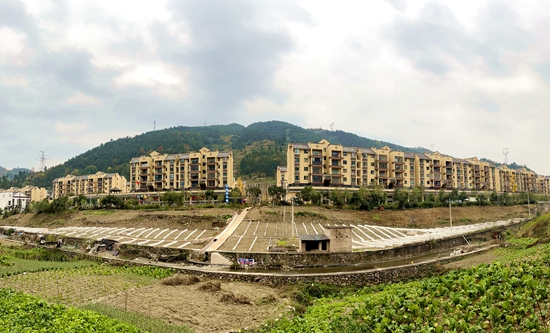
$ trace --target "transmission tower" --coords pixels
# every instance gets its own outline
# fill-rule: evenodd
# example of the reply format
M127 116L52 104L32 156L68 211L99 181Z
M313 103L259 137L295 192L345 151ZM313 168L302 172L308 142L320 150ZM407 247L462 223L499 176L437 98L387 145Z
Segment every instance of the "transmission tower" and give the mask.
M503 148L503 152L502 153L504 156L504 164L507 165L508 163L508 159L509 149L507 148Z
M330 131L334 131L334 124L336 123L332 122L329 126L330 126Z
M156 131L156 122L154 119L154 127L153 131Z
M45 161L46 163L45 153L44 151L40 151L41 155L40 156L40 165L39 170L40 172L44 172L46 167Z

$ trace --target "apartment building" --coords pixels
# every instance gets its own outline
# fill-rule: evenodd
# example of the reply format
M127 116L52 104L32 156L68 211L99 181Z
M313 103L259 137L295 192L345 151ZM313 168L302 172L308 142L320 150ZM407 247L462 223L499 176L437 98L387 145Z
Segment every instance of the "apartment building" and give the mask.
M127 181L125 177L120 175L117 173L110 173L98 172L95 174L78 176L70 175L52 180L52 195L54 199L64 196L85 194L83 195L98 194L119 193L123 193L127 192Z
M47 190L44 188L40 188L35 186L29 185L26 186L22 188L17 188L13 187L8 190L13 192L17 191L22 193L30 199L30 202L38 202L42 201L47 198Z
M224 189L226 184L232 189L234 185L233 168L233 157L232 152L211 151L206 148L202 148L198 152L194 152L178 154L161 154L155 151L148 155L133 158L130 162L130 191L155 191L185 189L192 190Z
M550 177L539 176L535 173L526 169L516 170L504 166L498 167L488 162L480 160L476 157L468 158L457 158L436 152L423 154L395 151L386 146L381 148L356 148L333 144L324 139L317 143L289 143L287 151L287 166L277 167L277 183L281 186L312 186L357 188L361 186L378 185L388 189L398 187L410 188L418 186L436 190L443 189L475 190L505 192L518 192L525 191L549 193L550 185Z

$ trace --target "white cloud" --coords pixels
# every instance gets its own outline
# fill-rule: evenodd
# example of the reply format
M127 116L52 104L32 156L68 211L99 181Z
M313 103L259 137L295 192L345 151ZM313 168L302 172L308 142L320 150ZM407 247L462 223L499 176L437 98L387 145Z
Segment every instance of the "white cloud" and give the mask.
M26 47L25 40L25 35L21 33L17 33L8 27L0 27L0 65L16 65L21 66L27 64L30 56Z
M77 123L64 123L60 121L57 121L57 122L54 127L54 128L59 134L64 135L68 135L77 134L82 132L86 130L89 126L87 122Z
M66 104L71 104L92 105L100 105L100 101L96 98L80 92L76 94L67 98L65 101Z
M25 87L29 85L29 80L24 76L14 76L0 75L0 78L3 84L7 86L14 86Z

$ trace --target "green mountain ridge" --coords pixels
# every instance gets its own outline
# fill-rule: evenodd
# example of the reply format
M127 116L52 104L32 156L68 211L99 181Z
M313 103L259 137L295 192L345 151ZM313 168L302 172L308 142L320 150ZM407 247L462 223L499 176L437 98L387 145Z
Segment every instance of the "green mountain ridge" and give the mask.
M131 137L126 137L104 143L49 169L44 173L36 173L30 174L25 184L50 188L53 180L70 174L81 175L99 171L122 174L129 179L129 161L134 157L148 154L153 151L170 154L182 153L197 151L204 146L212 150L233 150L235 159L235 176L245 178L260 177L274 177L277 165L286 165L286 143L291 142L317 142L325 138L332 143L348 146L370 148L387 146L394 150L418 153L423 153L431 151L421 147L406 147L388 142L370 139L339 130L331 131L320 129L307 129L282 121L257 122L246 126L234 123L226 125L194 126L179 126L148 132Z
M366 147L379 147L388 146L393 149L414 152L425 152L430 150L423 148L410 148L383 141L374 140L343 131L331 131L315 129L307 129L282 121L255 122L247 126L237 124L201 126L179 126L148 132L131 137L127 137L109 141L70 159L64 163L50 168L44 173L36 173L31 176L28 183L35 185L49 188L53 179L70 174L84 174L85 169L113 172L129 177L129 161L134 157L147 154L155 150L161 153L175 154L198 150L204 146L212 150L233 150L235 157L235 176L250 177L256 174L274 178L276 166L286 163L286 142L317 142L324 138L331 142L347 146Z

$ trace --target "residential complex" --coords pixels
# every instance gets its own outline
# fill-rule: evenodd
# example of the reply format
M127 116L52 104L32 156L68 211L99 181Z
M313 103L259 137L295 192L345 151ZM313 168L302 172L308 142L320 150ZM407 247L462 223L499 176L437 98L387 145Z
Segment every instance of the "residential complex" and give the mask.
M70 175L63 177L54 179L52 183L52 197L55 199L64 196L85 194L83 195L97 194L120 193L124 193L128 192L128 186L126 178L116 173L110 173L98 172L95 174L78 176Z
M357 188L362 186L379 185L388 188L402 187L409 188L417 186L436 190L441 189L482 190L502 192L519 192L526 191L544 193L549 193L550 177L540 176L526 169L511 169L506 166L498 167L488 162L482 161L475 157L462 159L444 155L438 152L421 154L396 151L386 146L382 148L367 148L347 147L329 142L324 139L317 143L289 143L287 151L287 166L277 167L277 184L284 187L303 186L340 187Z
M38 202L42 201L47 198L48 194L46 189L44 188L40 188L35 186L27 185L26 187L20 188L13 187L7 190L7 191L16 192L20 192L22 193L29 198L30 202Z
M226 185L230 188L234 187L233 168L233 157L232 152L211 151L206 148L202 148L198 152L194 152L178 154L160 154L155 151L148 155L133 158L130 162L130 184L131 191L153 191L187 189L192 190L224 189Z

